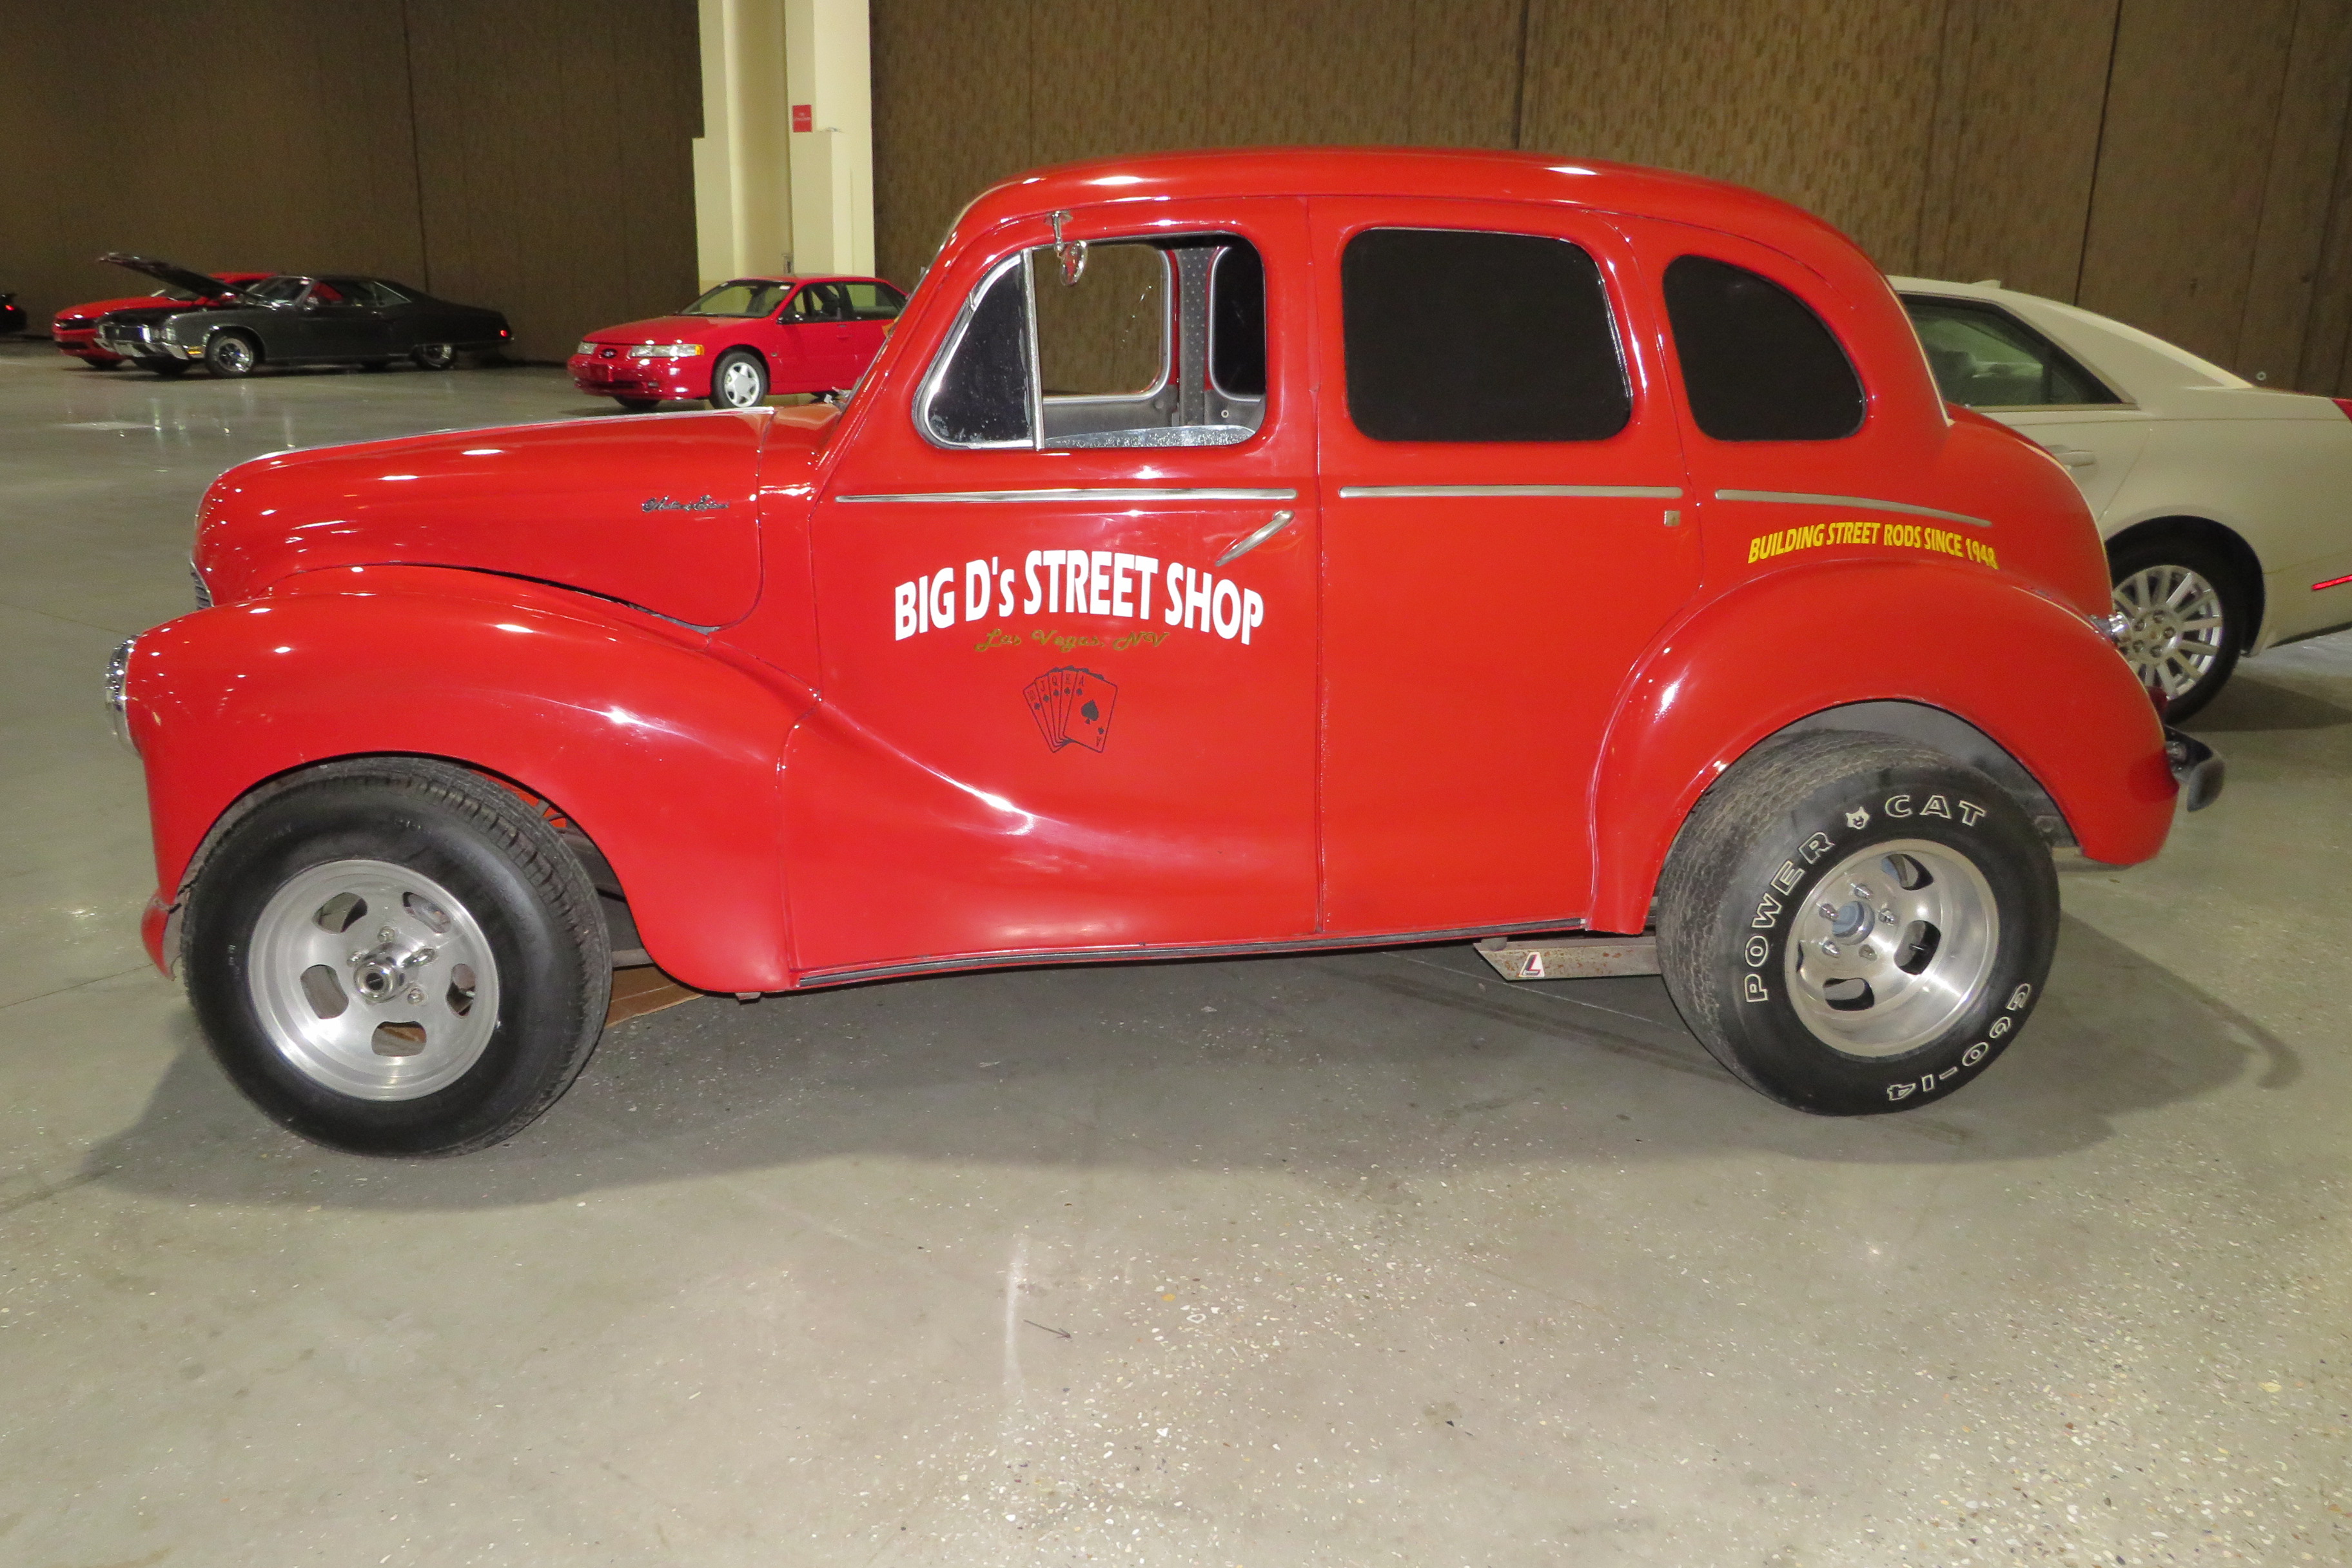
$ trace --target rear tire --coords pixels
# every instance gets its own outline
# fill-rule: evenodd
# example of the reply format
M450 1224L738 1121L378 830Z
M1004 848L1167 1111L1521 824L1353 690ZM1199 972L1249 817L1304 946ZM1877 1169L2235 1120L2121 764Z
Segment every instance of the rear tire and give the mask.
M1690 1028L1734 1076L1782 1103L1814 1113L1849 1115L1906 1110L1946 1097L1981 1072L2016 1038L2044 984L2054 949L2060 909L2053 861L2021 808L1991 779L1925 747L1890 736L1814 731L1770 742L1738 763L1704 795L1675 840L1660 883L1659 956L1669 993Z
M443 343L420 345L412 351L411 357L419 369L437 372L447 371L455 367L457 360L457 351L453 345Z
M208 374L217 378L240 378L250 374L262 362L263 354L258 343L242 332L224 331L215 335L205 350L205 363Z
M2190 535L2160 533L2127 542L2109 554L2115 606L2131 623L2120 647L2144 685L2153 685L2165 693L2168 721L2185 721L2211 700L2232 673L2253 627L2252 595L2234 563L2221 551Z
M459 1153L504 1140L551 1106L584 1066L601 1033L610 996L610 944L591 879L544 819L500 785L451 764L412 759L356 759L299 773L245 809L205 858L190 899L182 961L192 1002L213 1052L228 1076L268 1116L305 1138L351 1153L412 1156Z

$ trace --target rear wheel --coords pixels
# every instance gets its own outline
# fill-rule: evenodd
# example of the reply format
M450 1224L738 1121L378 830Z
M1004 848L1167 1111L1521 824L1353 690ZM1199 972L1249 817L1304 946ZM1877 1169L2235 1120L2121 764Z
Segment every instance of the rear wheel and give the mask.
M245 814L209 855L191 897L183 959L192 1001L212 1049L231 1079L268 1115L301 1136L352 1153L395 1155L452 1154L501 1141L547 1110L583 1067L601 1032L610 994L610 942L589 877L544 820L504 788L449 763L364 758L300 774Z
M2130 624L2119 647L2143 683L2164 692L2168 720L2186 720L2208 703L2231 675L2252 629L2252 595L2235 566L2221 552L2190 535L2162 534L2126 542L2110 553L2114 604Z
M747 409L759 406L767 396L769 382L763 362L757 354L740 349L723 354L713 367L710 406L719 409Z
M443 343L421 345L413 350L411 356L415 363L421 369L431 371L448 371L456 365L458 352L453 345Z
M261 362L262 354L258 343L241 332L226 331L216 334L206 347L204 360L207 372L215 377L235 378L249 375Z
M1677 837L1660 883L1659 954L1667 989L1692 1031L1735 1076L1785 1105L1826 1115L1904 1110L1948 1095L1983 1070L2016 1037L2044 983L2054 948L2060 904L2053 859L2021 809L1990 778L1926 748L1893 737L1811 731L1766 744L1710 787Z

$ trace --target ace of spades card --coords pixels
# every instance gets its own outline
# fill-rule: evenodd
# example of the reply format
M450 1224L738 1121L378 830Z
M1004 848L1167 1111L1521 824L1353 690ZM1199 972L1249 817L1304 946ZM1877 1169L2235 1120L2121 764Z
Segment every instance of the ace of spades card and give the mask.
M1098 674L1075 667L1063 667L1047 671L1024 688L1024 695L1050 750L1058 751L1072 741L1098 752L1104 751L1118 690L1114 683Z

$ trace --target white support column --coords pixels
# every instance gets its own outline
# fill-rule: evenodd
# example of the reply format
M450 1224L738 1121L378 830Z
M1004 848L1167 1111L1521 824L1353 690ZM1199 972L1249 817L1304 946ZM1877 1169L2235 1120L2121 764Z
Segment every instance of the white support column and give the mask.
M698 268L705 288L732 277L785 272L793 267L792 154L785 63L787 0L698 0L705 132L694 144Z
M802 272L871 273L874 268L873 190L868 14L866 0L784 0L786 64L791 109L792 229L796 240L796 267Z

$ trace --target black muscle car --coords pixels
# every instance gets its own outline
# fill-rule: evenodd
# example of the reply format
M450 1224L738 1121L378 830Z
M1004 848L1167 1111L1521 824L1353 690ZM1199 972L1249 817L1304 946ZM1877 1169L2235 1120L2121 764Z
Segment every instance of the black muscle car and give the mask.
M309 276L279 274L244 286L230 303L194 307L171 305L110 311L97 329L99 346L156 374L174 376L201 363L213 376L241 377L262 366L350 363L378 369L403 356L427 370L448 370L460 352L494 353L510 339L502 313L436 299L409 285L383 279L342 275Z

